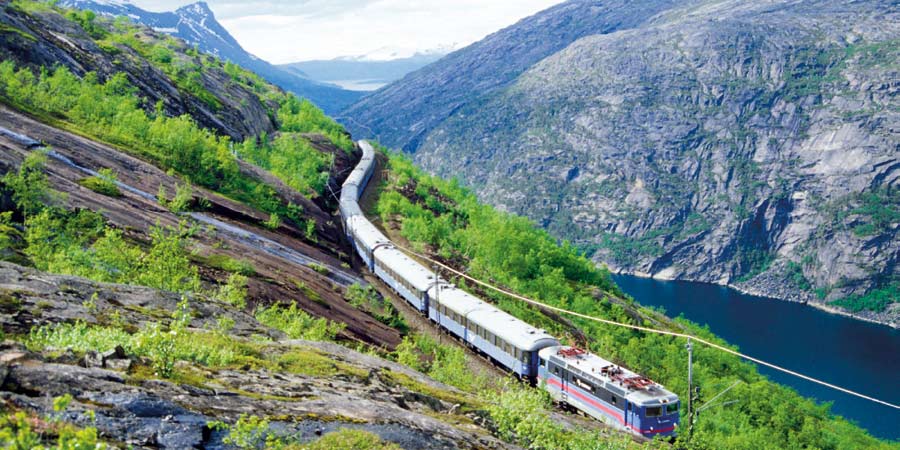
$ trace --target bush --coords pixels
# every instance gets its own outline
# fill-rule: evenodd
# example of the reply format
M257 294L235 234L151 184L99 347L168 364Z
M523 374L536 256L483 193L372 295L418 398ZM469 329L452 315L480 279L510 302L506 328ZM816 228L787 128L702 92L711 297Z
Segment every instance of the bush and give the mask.
M44 168L47 158L44 152L37 151L28 154L17 172L9 172L0 179L5 186L12 191L12 199L24 216L28 217L42 210L49 203L50 195L49 183L44 172Z
M332 322L323 318L314 318L297 307L296 303L292 302L290 306L286 307L278 305L258 309L255 314L256 319L262 324L282 331L292 339L300 339L318 341L333 340L342 332L346 325L342 323Z
M892 304L900 302L900 283L895 282L883 287L872 290L865 294L852 296L832 302L832 304L842 307L853 313L857 313L863 311L883 312Z

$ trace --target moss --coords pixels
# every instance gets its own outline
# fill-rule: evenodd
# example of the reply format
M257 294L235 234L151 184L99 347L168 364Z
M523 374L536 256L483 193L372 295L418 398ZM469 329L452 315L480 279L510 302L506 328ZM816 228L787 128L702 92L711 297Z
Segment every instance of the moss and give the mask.
M0 311L7 313L13 313L19 311L23 304L18 291L4 289L0 289Z
M151 318L160 319L167 319L171 318L171 312L160 308L149 308L136 305L124 305L123 308L127 310L132 311Z
M229 272L249 276L256 274L256 269L250 261L236 259L226 254L213 253L208 255L193 255L192 259L196 262L203 265Z
M34 36L20 29L3 24L0 24L0 33L12 33L31 41L37 42L37 38Z
M435 398L451 403L471 406L477 406L480 402L476 401L461 394L431 386L415 380L411 377L403 373L388 370L383 373L389 381L413 391L428 395Z
M292 373L317 377L328 377L340 375L346 375L363 380L368 377L368 371L364 369L341 362L335 360L328 356L311 349L294 349L279 356L276 361L279 367Z
M92 176L90 177L84 178L78 181L78 184L99 194L115 198L122 197L123 194L116 184L99 177Z

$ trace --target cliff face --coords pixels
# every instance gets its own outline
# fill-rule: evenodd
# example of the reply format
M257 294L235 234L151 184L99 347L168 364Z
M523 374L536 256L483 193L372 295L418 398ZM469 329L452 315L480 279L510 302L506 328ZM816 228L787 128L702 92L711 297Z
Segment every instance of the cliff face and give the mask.
M529 216L559 236L574 241L614 269L660 277L733 284L752 292L793 300L827 302L848 297L881 296L883 306L897 295L900 221L898 107L898 7L891 2L757 2L735 1L697 2L666 10L638 27L584 37L532 66L506 87L459 105L452 114L424 133L415 155L416 161L437 174L459 177L484 199L513 212ZM864 311L864 316L890 322L900 316L897 302L880 312ZM403 88L406 80L382 93Z

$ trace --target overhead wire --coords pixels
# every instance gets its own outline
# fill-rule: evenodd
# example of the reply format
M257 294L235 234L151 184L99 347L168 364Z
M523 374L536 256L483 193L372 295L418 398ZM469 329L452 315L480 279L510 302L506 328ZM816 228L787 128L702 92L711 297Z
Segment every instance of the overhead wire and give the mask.
M892 403L851 390L792 370L734 350L690 334L657 329L614 321L584 314L551 305L526 297L475 278L430 257L393 243L395 247L407 253L439 266L447 271L484 287L529 304L560 313L613 326L627 328L639 331L688 339L701 343L710 347L755 363L831 389L889 407L900 410L900 405Z
M795 371L734 350L693 335L689 334L657 329L614 321L584 314L551 305L529 298L480 280L466 273L462 272L428 256L392 242L392 245L402 251L438 266L449 272L489 289L534 306L560 313L604 324L631 329L644 332L683 338L701 343L709 347L804 380L850 395L895 409L900 409L900 405L889 402L851 390Z

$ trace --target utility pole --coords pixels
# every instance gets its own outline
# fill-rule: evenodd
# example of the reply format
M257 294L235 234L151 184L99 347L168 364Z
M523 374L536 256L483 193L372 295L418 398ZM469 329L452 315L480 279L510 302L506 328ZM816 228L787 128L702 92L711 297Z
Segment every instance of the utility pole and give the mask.
M439 339L439 345L443 344L442 343L442 333L440 323L441 322L440 301L439 297L440 287L438 268L437 264L433 264L432 267L434 274L435 298L436 308L436 314L438 322L438 329L437 331ZM429 313L426 311L426 315Z
M687 391L688 398L687 405L688 427L688 437L690 438L693 426L693 417L692 402L693 396L692 373L692 342L690 337L688 337L686 347L688 354L688 393Z

